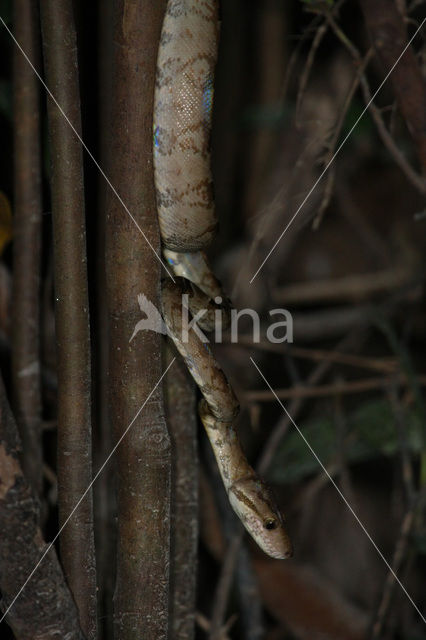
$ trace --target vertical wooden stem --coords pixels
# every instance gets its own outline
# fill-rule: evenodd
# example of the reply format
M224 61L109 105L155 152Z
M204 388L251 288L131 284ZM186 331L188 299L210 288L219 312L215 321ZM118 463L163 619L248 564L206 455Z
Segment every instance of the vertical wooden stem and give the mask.
M198 462L197 439L197 416L195 387L183 362L179 360L173 365L173 374L168 378L166 412L173 448L173 466L171 558L171 597L169 638L175 640L193 640L195 632L194 625L195 616L198 539ZM168 354L169 362L171 357L169 349Z
M107 296L106 287L105 256L106 201L109 187L103 175L99 174L98 183L98 212L96 228L96 321L95 344L96 362L95 369L96 417L94 427L94 467L96 471L103 464L113 447L113 442L108 403L108 353L109 349ZM116 510L114 488L114 464L108 464L104 469L94 485L96 559L99 590L98 595L99 633L103 640L111 640L113 636L113 596L115 580L115 562L112 562L116 546ZM110 141L112 70L113 17L113 0L99 0L98 7L99 112L98 131L100 164L108 176L108 145Z
M40 106L39 81L19 49L14 46L13 59L14 139L14 215L12 331L12 376L14 408L23 447L23 468L35 491L40 495L42 486L42 455L40 425L41 412L40 377L40 324L39 319L41 219L42 210L41 193ZM39 25L37 3L33 0L14 0L14 29L16 38L36 68L39 66Z
M78 501L91 482L92 476L91 451L91 397L89 320L82 150L81 145L64 117L53 102L49 99L48 108L50 147L52 162L51 189L54 239L55 313L56 323L58 384L58 492L60 525L64 524ZM40 0L45 68L47 85L78 132L81 132L81 121L76 40L72 0ZM94 548L92 495L90 491L63 529L60 540L61 555L66 577L78 607L82 629L89 640L96 638L96 580Z
M142 293L159 309L160 263L141 233L114 194L110 191L107 205L106 260L110 329L110 356L109 365L111 420L116 439L122 435L145 402L149 398L117 450L118 505L117 579L114 600L114 618L116 638L120 640L163 639L167 638L168 620L170 508L170 442L164 417L161 384L153 391L161 376L161 336L153 332L142 331L129 343L136 324L141 318L137 295ZM149 2L145 0L117 0L116 7L114 41L115 45L112 103L110 180L158 254L160 243L155 200L152 157L152 120L156 59L164 6L163 2Z

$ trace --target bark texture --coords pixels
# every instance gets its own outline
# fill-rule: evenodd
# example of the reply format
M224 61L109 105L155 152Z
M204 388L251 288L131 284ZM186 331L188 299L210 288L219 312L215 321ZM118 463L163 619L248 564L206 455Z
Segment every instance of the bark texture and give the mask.
M173 454L172 475L173 480L172 497L171 573L170 578L171 583L170 626L169 636L171 640L193 640L195 632L196 584L198 544L198 468L196 392L194 384L183 362L179 360L173 364L173 370L167 381L166 412L172 443Z
M160 640L167 637L168 622L170 507L170 442L165 422L161 384L153 391L162 374L160 335L153 332L140 332L129 342L136 324L141 318L137 295L142 293L159 309L160 264L143 236L114 193L110 192L107 205L106 254L110 341L110 360L109 367L111 418L116 440L123 434L145 402L144 406L117 449L118 513L117 576L114 600L114 619L116 638L122 640L153 638ZM152 157L152 121L156 58L164 6L163 2L153 3L142 0L120 0L116 3L114 65L112 104L110 180L154 249L161 251L155 200Z
M42 209L41 192L40 109L39 81L19 49L15 46L13 51L14 145L13 288L12 317L12 368L13 404L23 447L23 468L35 491L40 495L42 487L42 453L40 428L41 408L40 369L40 323L39 319L41 222ZM39 24L36 0L16 0L14 4L14 26L15 36L35 67L39 68Z
M54 245L55 312L57 350L58 390L58 493L60 526L64 524L92 480L91 445L91 394L89 316L87 276L82 147L67 121L50 98L48 104L49 134L52 164L51 187ZM81 134L81 120L76 39L72 0L41 0L41 11L45 68L47 85L77 131ZM82 628L88 638L96 638L96 578L94 545L92 495L90 490L66 525L60 537L61 558L67 580L77 604Z
M0 528L1 534L0 557L0 590L2 595L1 610L5 612L39 561L47 546L42 537L39 522L39 505L24 475L19 461L21 449L17 428L10 410L2 380L0 378ZM84 637L79 627L77 610L62 573L54 548L52 546L6 616L6 620L11 627L17 640L51 640L56 637L68 640L83 640Z

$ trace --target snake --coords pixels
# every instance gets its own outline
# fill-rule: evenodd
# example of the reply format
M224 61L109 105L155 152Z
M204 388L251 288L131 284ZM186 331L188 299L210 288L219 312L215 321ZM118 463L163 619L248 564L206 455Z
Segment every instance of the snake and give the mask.
M284 559L292 556L292 545L283 516L277 506L269 489L250 465L242 449L235 426L240 404L229 382L206 341L197 331L190 331L184 341L182 304L184 292L189 314L195 317L199 309L206 309L202 319L197 320L198 327L207 331L213 327L217 312L224 317L229 306L220 284L211 269L204 251L214 239L218 225L215 209L210 158L214 74L218 50L219 30L218 5L217 0L168 0L160 38L155 84L153 130L153 156L157 209L164 258L173 271L176 278L162 281L161 309L168 335L183 359L202 395L198 408L199 415L211 445L230 504L247 531L263 551L273 558Z

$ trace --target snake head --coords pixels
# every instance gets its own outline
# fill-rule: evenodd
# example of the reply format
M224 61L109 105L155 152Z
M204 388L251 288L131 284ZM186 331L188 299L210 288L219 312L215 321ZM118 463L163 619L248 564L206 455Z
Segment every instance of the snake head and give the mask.
M252 475L239 479L230 486L228 494L231 505L249 533L266 554L277 559L286 559L292 557L293 553L292 544L285 526L284 520L267 487L254 473Z

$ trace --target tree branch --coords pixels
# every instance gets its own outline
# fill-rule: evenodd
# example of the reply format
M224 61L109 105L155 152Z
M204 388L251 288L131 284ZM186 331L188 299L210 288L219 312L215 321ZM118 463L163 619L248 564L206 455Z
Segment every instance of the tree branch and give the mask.
M96 316L94 320L96 328L94 336L95 346L95 403L96 407L94 425L94 470L98 470L113 449L113 439L109 413L108 394L108 354L109 350L108 317L105 265L105 216L106 200L109 187L103 175L99 174L97 186L98 199L96 229L96 271L95 302ZM111 560L114 556L116 545L116 505L114 495L114 466L109 464L104 469L94 485L94 504L96 561L98 580L99 635L102 640L111 640L113 636L113 597L115 581L115 567ZM102 8L98 12L99 107L98 133L99 137L99 155L101 167L107 168L109 135L111 120L111 104L113 24L113 8L114 0L102 0Z
M48 108L50 143L52 162L51 188L54 246L55 307L58 378L58 493L60 526L64 523L92 480L91 447L91 395L89 313L87 275L82 148L72 129L54 103L49 99ZM81 134L81 120L77 52L72 0L42 0L41 5L44 56L47 85L76 129ZM92 495L90 490L67 524L60 538L61 557L67 580L77 604L83 631L89 639L96 637L96 577L94 547Z
M397 102L415 144L419 161L423 174L426 174L426 84L414 52L410 45L395 67L389 79ZM403 17L398 10L394 0L360 0L360 5L363 12L368 32L381 64L386 74L391 69L407 44L407 35Z
M355 394L384 388L392 382L392 378L388 377L379 377L377 378L371 378L312 387L294 386L290 388L276 389L275 394L268 390L258 390L245 392L242 396L245 401L250 403L255 402L266 402L276 400L276 397L283 399L309 397L323 397L334 396L342 394ZM402 385L409 385L409 381L406 376L402 375L398 377L398 382ZM418 376L419 385L426 386L426 376Z
M360 84L363 94L365 102L375 124L383 143L394 160L415 188L422 194L426 193L426 180L413 169L403 154L399 149L392 136L386 127L380 109L376 106L372 100L372 96L366 75L361 72L360 77ZM335 34L351 55L357 68L361 68L362 59L358 50L334 20L329 12L327 18ZM394 64L397 58L395 58L392 64Z
M158 260L135 224L114 194L109 191L107 207L106 259L110 332L110 358L109 367L111 419L116 440L133 423L117 451L118 507L117 579L114 600L114 623L118 640L147 638L166 639L168 626L170 506L170 442L164 417L161 386L157 387L162 371L160 335L153 332L140 332L129 342L135 327L141 316L137 297L141 292L159 309L160 267ZM145 0L120 0L116 3L114 44L114 69L112 99L112 120L110 132L110 179L154 249L160 252L160 241L156 209L152 157L153 100L157 52L164 7L163 2L152 3ZM148 396L150 400L138 415Z
M194 385L182 361L178 361L173 368L173 375L167 380L167 420L173 445L172 531L171 546L171 594L170 629L174 640L190 640L194 638L194 634L198 540L198 470L196 398Z
M19 460L21 449L16 426L8 404L2 380L0 378L0 527L1 535L0 556L0 590L2 595L1 608L4 612L11 606L6 618L14 633L17 640L46 640L56 637L68 640L83 640L83 635L79 628L77 611L61 570L54 548L50 549L17 599L13 601L46 550L46 544L42 537L39 522L39 505L21 469Z

